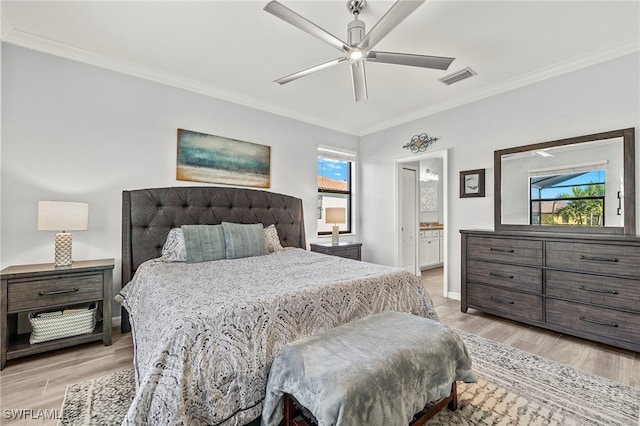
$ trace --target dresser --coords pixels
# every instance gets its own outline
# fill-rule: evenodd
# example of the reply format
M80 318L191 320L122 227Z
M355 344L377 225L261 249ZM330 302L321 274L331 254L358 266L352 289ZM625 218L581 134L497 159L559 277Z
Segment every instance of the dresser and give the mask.
M361 249L362 243L348 242L341 242L336 245L330 243L314 243L310 244L311 251L331 255L352 259L360 261L361 259Z
M461 230L462 244L461 311L472 308L513 320L635 351L640 351L640 239L633 236L615 236L534 232Z
M1 284L0 301L0 328L1 332L0 347L1 364L0 369L4 368L7 360L72 346L83 343L102 340L105 345L111 345L112 287L112 273L114 266L114 259L75 261L68 267L57 267L53 264L40 264L13 266L3 269L0 273ZM35 313L60 310L78 305L92 302L97 304L98 311L102 313L102 320L98 321L93 332L85 334L33 344L29 344L29 332L20 332L18 322L19 315L26 316L30 311Z

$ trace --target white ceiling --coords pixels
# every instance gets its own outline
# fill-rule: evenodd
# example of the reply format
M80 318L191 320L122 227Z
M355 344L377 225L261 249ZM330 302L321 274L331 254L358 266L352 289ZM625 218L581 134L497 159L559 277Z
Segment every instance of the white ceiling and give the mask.
M282 86L272 80L341 56L337 50L262 10L267 1L109 1L2 1L2 37L4 41L135 75L357 135L363 135L455 106L623 55L640 50L640 1L427 1L376 46L375 50L456 57L448 71L441 71L377 63L366 63L369 100L355 103L353 99L349 66L345 62ZM346 26L352 18L346 8L346 1L280 1L287 6L341 39L346 40ZM369 0L361 18L369 30L394 2ZM470 66L478 75L450 86L444 86L437 78Z

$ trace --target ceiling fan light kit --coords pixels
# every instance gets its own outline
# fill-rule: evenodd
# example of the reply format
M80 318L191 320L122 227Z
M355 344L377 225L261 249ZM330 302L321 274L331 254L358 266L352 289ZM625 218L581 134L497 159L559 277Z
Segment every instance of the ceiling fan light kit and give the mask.
M344 42L277 1L272 0L263 9L273 15L340 50L343 56L333 60L317 65L275 80L279 84L284 84L345 61L349 62L351 70L354 98L356 102L368 99L365 68L366 61L444 70L448 68L455 58L387 52L381 52L370 50L401 22L422 4L425 0L398 0L392 6L367 34L364 22L357 18L366 5L366 0L347 0L347 8L354 16L354 20L347 25L348 44Z

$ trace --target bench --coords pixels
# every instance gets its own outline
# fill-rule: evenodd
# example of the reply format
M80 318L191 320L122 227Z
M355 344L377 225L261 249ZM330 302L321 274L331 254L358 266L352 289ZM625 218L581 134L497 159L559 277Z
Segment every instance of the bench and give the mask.
M389 311L347 323L318 334L285 345L273 362L269 376L262 417L263 426L277 426L284 417L285 426L300 426L308 424L305 418L319 425L368 426L422 425L446 405L453 410L457 409L456 381L475 382L471 367L471 361L462 340L454 330L439 322L405 313ZM299 411L306 415L301 418Z

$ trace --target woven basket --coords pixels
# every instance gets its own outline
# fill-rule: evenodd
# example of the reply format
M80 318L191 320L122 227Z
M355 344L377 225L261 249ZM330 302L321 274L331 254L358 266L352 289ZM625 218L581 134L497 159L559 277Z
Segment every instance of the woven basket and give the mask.
M62 338L85 334L93 332L96 324L96 306L94 303L89 310L69 314L43 317L36 317L33 313L29 312L29 320L31 324L32 330L29 340L29 344L34 344Z

